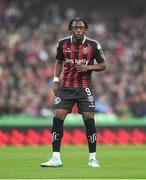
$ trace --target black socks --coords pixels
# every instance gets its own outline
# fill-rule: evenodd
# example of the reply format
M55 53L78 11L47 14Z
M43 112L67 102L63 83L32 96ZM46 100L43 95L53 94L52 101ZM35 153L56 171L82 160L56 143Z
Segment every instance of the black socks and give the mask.
M61 141L63 136L63 125L64 121L58 118L54 117L53 120L52 135L52 142L53 152L60 152Z
M84 122L86 129L86 135L88 143L89 151L91 153L96 152L96 129L94 119L87 119L89 120L84 120Z
M63 136L63 125L64 121L56 117L55 116L53 120L52 135L52 142L53 152L60 152L61 141ZM87 119L89 120L85 120L84 122L86 129L86 135L88 143L89 151L91 153L96 152L96 129L94 119Z

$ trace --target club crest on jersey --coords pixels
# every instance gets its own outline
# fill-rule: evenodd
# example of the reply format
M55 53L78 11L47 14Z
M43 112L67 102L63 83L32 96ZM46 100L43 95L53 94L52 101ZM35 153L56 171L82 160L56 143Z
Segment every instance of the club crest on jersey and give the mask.
M55 100L54 104L59 104L61 102L61 98L60 97L56 97Z
M84 47L82 51L83 55L87 55L88 53L88 47Z

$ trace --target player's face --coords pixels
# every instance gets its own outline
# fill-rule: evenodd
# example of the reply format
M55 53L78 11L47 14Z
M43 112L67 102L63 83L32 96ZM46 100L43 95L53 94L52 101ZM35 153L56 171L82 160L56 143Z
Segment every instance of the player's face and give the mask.
M79 21L74 21L72 25L72 34L75 39L79 40L83 39L84 35L86 31L86 29L84 23L85 22Z

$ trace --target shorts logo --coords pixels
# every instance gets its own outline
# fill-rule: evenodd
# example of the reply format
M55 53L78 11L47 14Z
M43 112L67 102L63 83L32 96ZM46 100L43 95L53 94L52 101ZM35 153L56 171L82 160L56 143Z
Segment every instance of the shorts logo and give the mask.
M94 103L92 101L89 105L89 107L95 107Z
M93 102L93 96L88 96L88 100L89 102Z
M60 97L56 97L55 100L54 104L59 104L61 102L61 98Z

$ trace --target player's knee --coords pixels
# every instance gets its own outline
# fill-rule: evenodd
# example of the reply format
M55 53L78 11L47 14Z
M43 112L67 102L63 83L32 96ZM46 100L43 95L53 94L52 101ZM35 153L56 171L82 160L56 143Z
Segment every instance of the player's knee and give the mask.
M61 120L64 120L66 116L64 114L60 114L59 113L55 114L55 117Z
M82 116L84 120L93 119L94 117L94 113L92 112L86 112L82 113Z
M57 109L55 111L55 117L57 117L59 119L64 120L66 116L69 112L67 110Z

